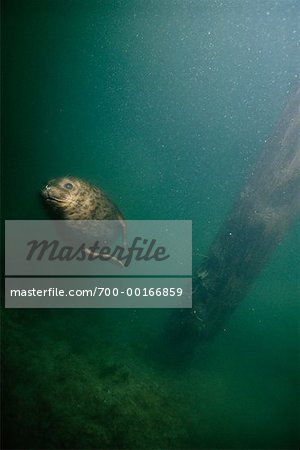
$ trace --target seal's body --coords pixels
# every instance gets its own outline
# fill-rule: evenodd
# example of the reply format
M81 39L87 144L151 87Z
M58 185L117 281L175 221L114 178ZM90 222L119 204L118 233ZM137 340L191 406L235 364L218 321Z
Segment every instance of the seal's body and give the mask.
M66 225L68 230L67 232L69 239L84 240L86 247L92 244L96 241L101 245L110 245L121 233L123 236L123 242L126 246L126 236L125 222L121 213L117 207L109 198L104 191L89 183L76 177L69 176L50 180L41 192L42 198L47 206L57 219L63 219L69 221ZM89 251L87 247L86 251Z

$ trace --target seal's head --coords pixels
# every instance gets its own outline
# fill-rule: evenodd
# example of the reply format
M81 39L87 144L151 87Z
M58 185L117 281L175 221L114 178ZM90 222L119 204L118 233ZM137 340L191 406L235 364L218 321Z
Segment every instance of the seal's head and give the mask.
M102 195L100 190L89 183L78 178L70 176L71 177L63 177L50 180L42 190L41 193L43 199L49 208L55 212L58 216L64 219L72 219L77 220L92 219L96 211L99 216L99 206L101 202L100 200Z

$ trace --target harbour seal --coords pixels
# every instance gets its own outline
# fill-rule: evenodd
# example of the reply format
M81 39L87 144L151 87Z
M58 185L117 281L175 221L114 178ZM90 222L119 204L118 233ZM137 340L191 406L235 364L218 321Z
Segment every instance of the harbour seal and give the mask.
M82 179L71 176L62 177L60 178L52 179L42 188L41 195L43 200L47 207L55 218L69 221L67 234L71 231L72 239L83 239L87 246L97 240L103 245L111 244L121 234L123 238L123 243L126 247L126 231L125 220L119 209L103 190ZM69 234L68 239L71 239Z

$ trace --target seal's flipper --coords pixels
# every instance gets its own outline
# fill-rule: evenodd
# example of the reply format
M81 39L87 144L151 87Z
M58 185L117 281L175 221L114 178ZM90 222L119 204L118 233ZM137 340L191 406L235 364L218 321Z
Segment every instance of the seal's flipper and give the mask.
M121 225L122 229L123 244L125 249L127 249L128 248L127 235L126 223L124 217L120 214L118 214L118 219Z
M122 261L121 261L117 258L114 256L107 254L106 254L99 252L93 252L88 248L83 249L88 256L91 255L96 258L100 256L101 256L102 259L110 260L112 262L123 268L125 267Z

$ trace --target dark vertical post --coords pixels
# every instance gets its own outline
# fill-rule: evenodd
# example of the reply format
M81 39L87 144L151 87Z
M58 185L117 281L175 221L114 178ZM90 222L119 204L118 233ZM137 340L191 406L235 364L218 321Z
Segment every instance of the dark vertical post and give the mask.
M211 247L207 257L202 262L194 280L193 291L193 313L184 311L180 315L177 323L173 323L179 334L191 334L201 336L208 335L218 327L243 298L251 284L265 264L273 251L282 239L292 223L300 209L300 87L291 97L271 138L267 141L261 156L249 176L244 187Z

